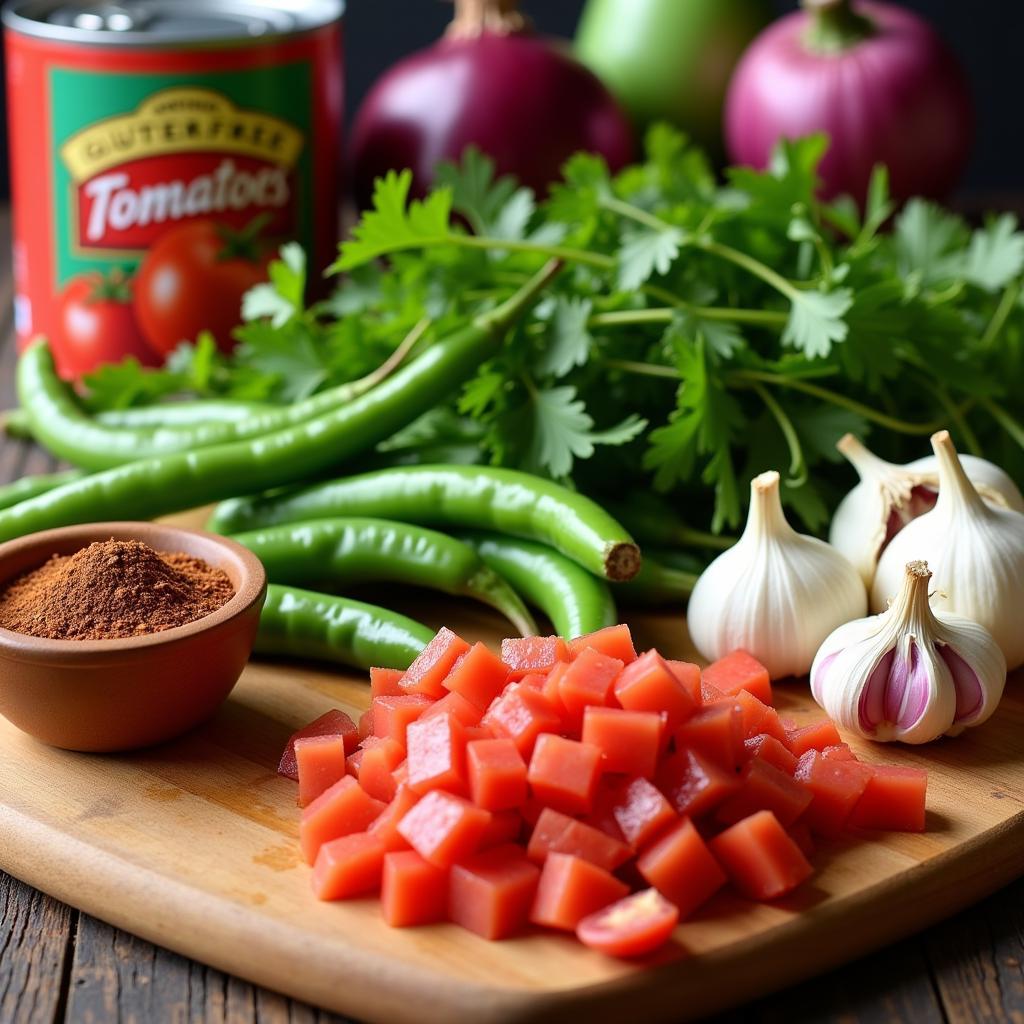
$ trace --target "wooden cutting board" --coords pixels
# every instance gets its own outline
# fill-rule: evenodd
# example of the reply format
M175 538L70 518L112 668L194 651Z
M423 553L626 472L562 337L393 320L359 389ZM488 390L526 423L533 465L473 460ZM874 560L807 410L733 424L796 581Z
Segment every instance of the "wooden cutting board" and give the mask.
M1024 873L1024 678L1011 679L1003 705L986 726L919 751L854 743L866 759L926 767L930 771L927 832L919 835L886 834L822 847L814 859L818 873L792 897L771 905L753 905L723 892L677 931L675 943L654 962L637 966L607 959L564 937L543 933L491 944L449 924L395 931L383 924L375 900L322 904L311 896L308 868L298 860L295 784L274 774L278 756L290 732L333 706L355 715L369 703L363 675L285 663L250 664L228 702L209 724L173 743L138 754L118 756L79 755L43 747L0 719L0 868L64 901L158 944L270 988L355 1017L384 1024L466 1024L563 1019L567 1012L585 1014L588 1022L620 1021L624 1013L650 1021L678 1021L737 1004L862 954L956 911ZM502 621L460 603L437 601L415 610L432 625L451 624L469 638L494 641L504 633ZM656 645L672 657L691 655L681 614L659 614L633 622L638 645ZM820 714L801 684L778 687L779 709L800 720Z

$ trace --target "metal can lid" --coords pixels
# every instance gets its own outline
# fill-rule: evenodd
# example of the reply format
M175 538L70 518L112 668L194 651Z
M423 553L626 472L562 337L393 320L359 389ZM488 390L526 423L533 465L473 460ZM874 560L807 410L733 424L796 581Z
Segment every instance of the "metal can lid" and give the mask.
M3 22L7 28L26 35L73 43L128 46L196 45L251 41L294 34L336 22L343 15L345 0L121 0L115 3L104 0L12 0L3 8Z

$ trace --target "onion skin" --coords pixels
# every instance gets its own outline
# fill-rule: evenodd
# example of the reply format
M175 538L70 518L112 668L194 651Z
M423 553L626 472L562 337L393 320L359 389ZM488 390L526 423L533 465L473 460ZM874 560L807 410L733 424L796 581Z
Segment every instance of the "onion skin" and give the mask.
M473 38L446 38L398 63L377 81L358 112L353 129L354 195L361 206L369 205L374 179L390 169L412 168L414 194L422 196L430 189L438 161L457 161L465 148L473 143L495 161L497 174L511 174L542 196L559 177L562 164L574 153L583 149L601 154L614 171L626 165L633 157L633 132L623 112L596 76L576 61L560 43L527 33L498 34L486 31Z
M891 194L900 201L916 194L941 200L955 187L966 164L973 135L973 112L965 77L955 57L929 25L914 13L893 5L864 0L852 8L873 25L873 33L833 52L814 52L807 38L816 17L802 10L785 16L766 30L748 49L736 71L727 97L724 128L730 157L736 162L764 169L778 140L826 131L832 141L819 169L823 199L847 192L863 205L873 165L883 162L889 169Z

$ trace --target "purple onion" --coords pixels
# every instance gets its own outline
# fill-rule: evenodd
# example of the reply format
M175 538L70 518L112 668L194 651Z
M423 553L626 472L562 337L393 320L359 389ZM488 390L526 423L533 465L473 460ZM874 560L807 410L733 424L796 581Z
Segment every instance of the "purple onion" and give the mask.
M903 8L870 0L804 0L804 9L781 18L761 34L745 53L730 84L725 113L725 133L730 157L736 162L764 169L777 142L823 131L830 136L830 145L820 167L823 198L847 192L863 204L873 166L882 162L889 168L891 192L898 200L917 195L941 199L955 187L965 166L973 134L973 114L966 81L955 57L925 20Z

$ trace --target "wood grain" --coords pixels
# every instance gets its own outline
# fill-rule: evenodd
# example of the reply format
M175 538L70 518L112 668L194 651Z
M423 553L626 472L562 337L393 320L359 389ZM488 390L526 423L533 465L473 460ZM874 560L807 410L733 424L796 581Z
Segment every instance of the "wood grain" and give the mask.
M368 700L362 677L294 665L253 663L224 709L209 725L175 743L130 757L97 758L46 749L4 725L0 730L0 866L122 928L279 991L358 1017L389 1022L555 1020L574 1007L593 1021L611 1020L642 1007L649 1020L678 1020L734 1004L856 956L965 906L1020 873L1024 815L1024 765L1019 754L1024 708L1017 684L993 721L963 738L920 752L872 749L866 756L930 767L929 831L921 836L889 835L859 844L837 843L821 850L816 878L793 898L767 907L724 895L677 932L677 947L662 963L644 970L606 960L561 937L535 935L492 945L451 926L400 932L384 927L374 900L322 905L308 891L308 870L297 861L294 786L272 772L287 733L333 705L358 713ZM679 618L663 614L636 622L640 642L685 656L686 633ZM482 614L460 623L461 608L437 605L430 612L493 641L501 623ZM801 687L781 688L779 706L799 719L816 714Z

